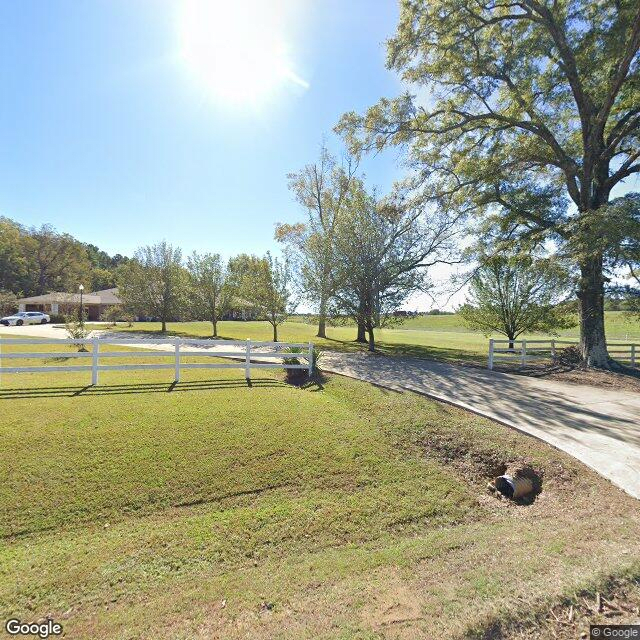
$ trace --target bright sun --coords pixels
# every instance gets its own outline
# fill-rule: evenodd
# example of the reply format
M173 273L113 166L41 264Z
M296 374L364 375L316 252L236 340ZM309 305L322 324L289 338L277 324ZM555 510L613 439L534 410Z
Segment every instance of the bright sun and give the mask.
M283 23L285 18L279 2L260 0L189 0L182 3L179 23L181 54L190 71L215 99L226 103L258 105L273 95L277 90L291 84L307 89L309 85L293 71L287 50Z

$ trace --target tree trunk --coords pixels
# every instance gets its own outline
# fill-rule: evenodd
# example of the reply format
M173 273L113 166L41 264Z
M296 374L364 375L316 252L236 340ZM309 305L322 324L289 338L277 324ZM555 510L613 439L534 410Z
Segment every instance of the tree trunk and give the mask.
M213 336L214 338L218 337L217 328L217 319L213 319L212 321L213 329Z
M604 284L602 256L592 256L584 261L580 266L581 276L577 295L580 302L580 347L583 360L589 367L609 368L609 359L606 342L604 318Z
M357 333L356 342L361 343L367 343L366 332L366 327L364 322L359 321L357 327Z
M326 338L326 319L321 317L319 320L318 326L318 330L316 336L317 337L322 338Z
M511 335L508 335L509 344L508 347L509 350L514 350L514 345L515 337Z
M375 351L375 345L374 330L373 326L369 326L367 330L368 332L369 339L368 340L368 349L371 353Z
M321 300L320 304L319 315L318 330L316 336L322 338L326 338L326 300Z
M163 318L161 322L162 322L161 332L164 333L166 333L166 320Z
M274 342L278 342L277 324L273 324L273 340Z

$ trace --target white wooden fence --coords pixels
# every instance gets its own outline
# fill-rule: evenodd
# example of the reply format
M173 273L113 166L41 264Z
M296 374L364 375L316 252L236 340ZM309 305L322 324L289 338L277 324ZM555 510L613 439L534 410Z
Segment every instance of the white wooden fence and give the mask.
M313 371L313 343L292 343L247 341L174 339L94 338L81 339L40 339L36 338L0 339L0 373L78 372L91 371L91 385L97 385L100 371L113 371L170 369L174 371L174 381L179 383L181 371L186 369L243 368L247 379L251 380L251 368L266 368L306 369L310 376ZM90 364L83 364L67 366L52 365L40 366L3 366L4 360L35 359L48 359L53 358L71 358L83 360L90 360ZM2 346L45 345L84 345L90 347L89 351L3 352ZM173 363L161 363L101 364L101 359L118 358L161 358L172 357ZM100 345L109 345L143 347L153 345L169 345L169 349L151 349L131 351L100 351ZM185 357L213 357L234 358L242 361L231 362L186 363L181 360ZM236 347L235 351L210 349L217 346ZM283 358L297 358L299 364L284 363ZM292 353L289 348L305 349L300 353ZM189 347L207 347L211 350L194 350ZM266 347L276 349L271 351L265 351ZM307 360L301 364L300 359Z
M490 339L489 344L488 369L493 369L496 363L509 363L524 366L529 363L539 361L550 361L554 360L558 351L567 346L575 346L579 343L574 340L548 339L536 340L518 340L510 341L506 339ZM631 343L608 343L608 352L613 359L632 367L639 366L640 344ZM498 346L503 344L507 344L506 348Z

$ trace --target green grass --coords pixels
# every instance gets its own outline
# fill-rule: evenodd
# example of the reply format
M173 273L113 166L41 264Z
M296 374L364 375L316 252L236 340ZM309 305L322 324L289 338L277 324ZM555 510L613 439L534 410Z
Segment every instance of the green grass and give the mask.
M0 391L0 533L0 617L32 620L49 614L64 624L68 638L383 638L389 629L404 628L411 637L457 637L486 628L493 620L522 615L520 599L529 602L532 611L573 590L623 572L637 572L640 532L638 504L568 456L491 422L413 394L388 392L354 380L334 376L299 389L285 385L281 371L261 372L248 388L241 370L187 370L180 384L171 384L171 371L102 372L100 387L87 387L90 373L4 374ZM485 495L483 488L496 463L525 459L545 474L543 494L529 507L509 506Z
M392 328L377 330L376 335L378 351L391 355L409 355L426 358L459 361L486 362L488 350L488 338L481 333L470 331L456 314L410 318ZM328 339L316 338L317 326L311 323L295 320L284 323L279 329L279 340L289 342L314 342L320 349L348 351L362 350L367 348L354 342L355 330L354 326L332 326L327 329ZM220 338L239 340L251 339L266 341L272 340L271 326L266 322L257 322L226 321L218 324ZM640 341L640 321L622 312L606 312L606 330L610 341ZM168 334L187 337L211 337L211 324L207 322L184 322L180 323L168 323ZM139 331L160 334L160 323L135 323L132 327L118 326L117 331ZM560 332L563 337L578 338L578 327ZM526 335L522 338L539 339L540 335ZM105 329L104 325L95 325L95 328ZM505 338L495 333L494 338Z

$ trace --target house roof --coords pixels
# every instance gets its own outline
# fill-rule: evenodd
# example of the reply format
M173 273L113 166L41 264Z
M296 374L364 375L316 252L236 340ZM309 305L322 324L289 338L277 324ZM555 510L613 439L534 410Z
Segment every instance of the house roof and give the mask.
M51 292L41 295L28 297L19 299L17 303L26 304L49 304L53 303L64 304L80 304L80 294L76 293ZM119 304L120 300L117 296L117 288L114 288L83 294L82 298L83 304Z
M80 294L73 293L53 292L41 295L28 297L19 299L17 303L32 304L57 303L69 304L80 302ZM83 303L90 304L100 304L100 298L91 294L83 294Z
M92 292L90 295L99 297L102 304L119 304L122 302L118 296L118 287Z

